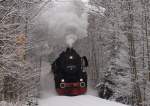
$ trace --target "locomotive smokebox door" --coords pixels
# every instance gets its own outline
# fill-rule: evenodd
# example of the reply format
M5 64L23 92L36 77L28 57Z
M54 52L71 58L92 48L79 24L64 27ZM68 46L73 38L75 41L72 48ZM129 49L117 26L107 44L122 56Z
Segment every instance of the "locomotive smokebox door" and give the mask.
M86 57L84 56L81 58L79 54L72 48L67 48L65 52L64 50L59 56L53 63L52 66L52 70L54 74L55 86L56 90L59 95L77 95L84 94L87 90L87 76L86 72L83 71L83 68L88 66L88 62Z

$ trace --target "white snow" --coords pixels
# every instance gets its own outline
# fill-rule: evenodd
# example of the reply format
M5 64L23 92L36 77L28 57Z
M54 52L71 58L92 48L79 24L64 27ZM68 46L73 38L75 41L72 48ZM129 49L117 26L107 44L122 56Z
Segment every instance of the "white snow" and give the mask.
M0 104L0 106L27 106L19 102L15 103L8 103L5 101L1 101Z
M127 106L119 103L118 103L102 99L99 98L94 96L86 95L82 95L80 96L76 96L72 97L66 96L56 96L45 99L39 101L39 106Z

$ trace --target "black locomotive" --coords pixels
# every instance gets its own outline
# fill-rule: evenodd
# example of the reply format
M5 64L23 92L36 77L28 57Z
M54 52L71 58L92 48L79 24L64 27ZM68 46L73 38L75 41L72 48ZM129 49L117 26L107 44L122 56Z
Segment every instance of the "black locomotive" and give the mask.
M81 57L80 56L73 48L67 48L65 52L64 50L59 56L53 63L52 66L52 70L54 74L55 86L56 90L59 95L77 95L84 94L87 90L87 74L85 70L83 68L88 66L88 62L86 57L85 56Z

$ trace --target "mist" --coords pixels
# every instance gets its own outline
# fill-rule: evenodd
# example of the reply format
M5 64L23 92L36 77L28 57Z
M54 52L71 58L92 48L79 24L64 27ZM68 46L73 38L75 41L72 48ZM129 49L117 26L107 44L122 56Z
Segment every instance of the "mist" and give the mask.
M87 14L85 10L85 7L83 2L79 0L67 0L69 1L63 0L58 0L50 4L47 4L47 7L43 9L39 16L36 19L36 27L34 32L35 34L35 38L33 39L43 40L49 44L50 45L54 44L52 45L67 46L72 47L73 44L76 40L81 39L85 37L87 37L87 29L88 23L87 18Z

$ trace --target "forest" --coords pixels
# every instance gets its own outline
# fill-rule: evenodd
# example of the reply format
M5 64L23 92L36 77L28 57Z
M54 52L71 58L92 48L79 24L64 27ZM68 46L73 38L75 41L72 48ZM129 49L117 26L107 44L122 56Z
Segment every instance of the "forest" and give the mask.
M69 30L74 30L72 27L68 28L69 25L72 26L76 22L75 26L77 26L76 30L78 35L82 35L74 38L75 40L73 46L79 54L86 56L89 62L89 66L87 69L89 84L92 88L98 92L100 92L100 85L107 83L107 86L112 89L113 95L108 99L132 106L150 106L150 40L150 0L90 0L85 4L81 2L75 4L81 8L76 8L72 11L82 18L81 20L73 19L74 14L66 15L68 20L60 20L62 9L52 9L56 6L54 4L61 1L65 3L65 0L0 0L0 101L15 102L20 102L30 104L27 106L37 106L37 98L40 98L40 94L41 86L40 81L41 72L47 63L51 64L58 56L60 52L66 48L64 41L65 33L70 34L70 31L64 33L65 27ZM68 10L64 5L64 9L69 13L72 10ZM48 9L50 10L51 14L46 14ZM86 13L81 16L82 11L86 11ZM70 24L64 25L65 22ZM48 74L51 74L50 70Z

